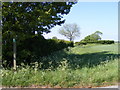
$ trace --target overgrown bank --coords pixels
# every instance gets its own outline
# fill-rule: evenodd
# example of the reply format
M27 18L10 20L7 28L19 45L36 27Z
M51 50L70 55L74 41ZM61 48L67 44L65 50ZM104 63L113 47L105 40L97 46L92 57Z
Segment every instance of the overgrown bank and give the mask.
M110 45L91 45L81 46L77 46L68 50L65 50L54 53L51 55L47 57L42 58L41 60L48 61L48 63L34 63L32 69L31 67L22 65L22 66L17 69L17 73L12 70L2 70L2 82L3 86L23 86L21 87L30 86L36 86L40 87L44 86L53 87L86 87L90 86L92 87L96 86L109 85L114 84L118 82L118 49L117 44L112 44ZM46 69L41 69L44 67Z

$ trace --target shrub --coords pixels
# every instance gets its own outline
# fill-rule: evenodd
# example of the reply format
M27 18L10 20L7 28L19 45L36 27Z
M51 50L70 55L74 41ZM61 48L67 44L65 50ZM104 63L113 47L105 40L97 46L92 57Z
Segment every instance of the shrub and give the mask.
M73 42L69 41L62 40L56 39L48 39L47 42L47 50L48 48L50 53L56 51L66 48L70 46L71 47L73 47Z
M33 38L29 41L33 41L32 42L34 43L30 43L32 44L27 46L30 46L25 48L27 52L30 52L26 55L29 55L21 59L22 61L24 59L25 62L23 63L30 62L28 63L35 62L35 58L49 55L50 54L53 52L66 48L69 46L71 46L69 47L73 46L73 42L63 40L55 39L43 39L37 37ZM25 43L29 44L28 42ZM27 40L28 41L30 40Z
M112 40L101 40L99 41L98 42L98 43L103 44L114 44L114 41Z
M75 45L86 45L88 43L84 41L80 41L82 42L75 42Z
M40 35L38 36L30 37L21 41L20 40L18 44L18 40L16 43L17 47L17 64L19 65L22 64L20 63L29 64L36 61L37 60L36 58L49 55L50 54L53 52L66 48L70 46L71 47L73 46L73 42L63 40L55 39L46 39L42 36ZM4 64L3 62L3 67L9 67L13 66L13 50L12 39L10 45L8 43L9 48L4 46L3 47L4 54L3 61L6 63Z

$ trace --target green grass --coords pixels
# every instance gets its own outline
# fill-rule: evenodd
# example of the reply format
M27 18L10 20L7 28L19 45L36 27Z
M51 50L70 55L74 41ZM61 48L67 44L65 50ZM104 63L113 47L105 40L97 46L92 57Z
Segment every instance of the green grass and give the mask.
M68 51L65 49L54 53L49 56L41 58L38 59L42 62L41 63L35 63L32 68L29 66L24 66L19 67L17 71L15 72L11 69L12 70L7 70L3 69L2 72L2 82L3 86L18 86L22 87L29 86L33 86L44 87L42 86L51 87L60 87L64 88L69 87L85 87L92 86L92 87L96 86L109 85L116 84L118 81L118 46L117 44L107 45L95 45L91 44L93 45L79 46L77 46L72 48ZM44 60L45 63L43 63Z

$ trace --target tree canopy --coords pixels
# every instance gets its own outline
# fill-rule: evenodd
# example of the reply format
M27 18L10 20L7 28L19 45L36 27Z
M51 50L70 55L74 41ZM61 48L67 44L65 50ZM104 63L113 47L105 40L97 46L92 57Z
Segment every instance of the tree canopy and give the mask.
M38 3L32 2L4 2L2 5L2 15L3 31L3 36L6 32L6 31L17 34L19 33L26 34L30 34L30 35L35 33L36 30L39 34L42 34L43 32L47 33L51 31L49 30L56 25L60 25L64 23L65 21L66 20L62 20L64 14L68 14L70 11L71 6L76 3L72 2L68 2L70 3L63 2L61 3L53 2L36 2Z
M99 36L103 34L101 33L103 32L97 31L96 32L92 34L85 37L82 41L96 41L101 40L101 36Z

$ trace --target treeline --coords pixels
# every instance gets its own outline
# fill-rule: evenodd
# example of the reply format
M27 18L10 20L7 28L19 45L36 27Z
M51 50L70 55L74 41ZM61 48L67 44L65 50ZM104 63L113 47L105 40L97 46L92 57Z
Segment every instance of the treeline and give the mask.
M33 36L35 37L28 38L24 40L19 43L15 43L17 44L17 64L20 65L22 63L27 64L31 64L29 63L35 62L36 59L34 58L40 58L38 57L46 56L52 53L53 52L69 47L73 47L73 43L72 41L68 41L57 39L46 39L42 36ZM3 58L5 61L3 62L3 66L6 67L14 66L13 65L13 49L12 51L13 46L8 44L5 46L3 46L4 52L2 53L4 54ZM3 53L5 52L7 52L7 53ZM8 50L9 48L9 52ZM12 41L11 42L12 44Z
M75 42L76 45L80 45L93 44L114 44L114 41L112 40L100 40L98 41L85 41Z
M92 44L114 44L114 41L112 40L101 40L101 36L103 33L99 31L97 31L93 33L92 34L87 36L79 42L74 43L77 45L81 45Z

